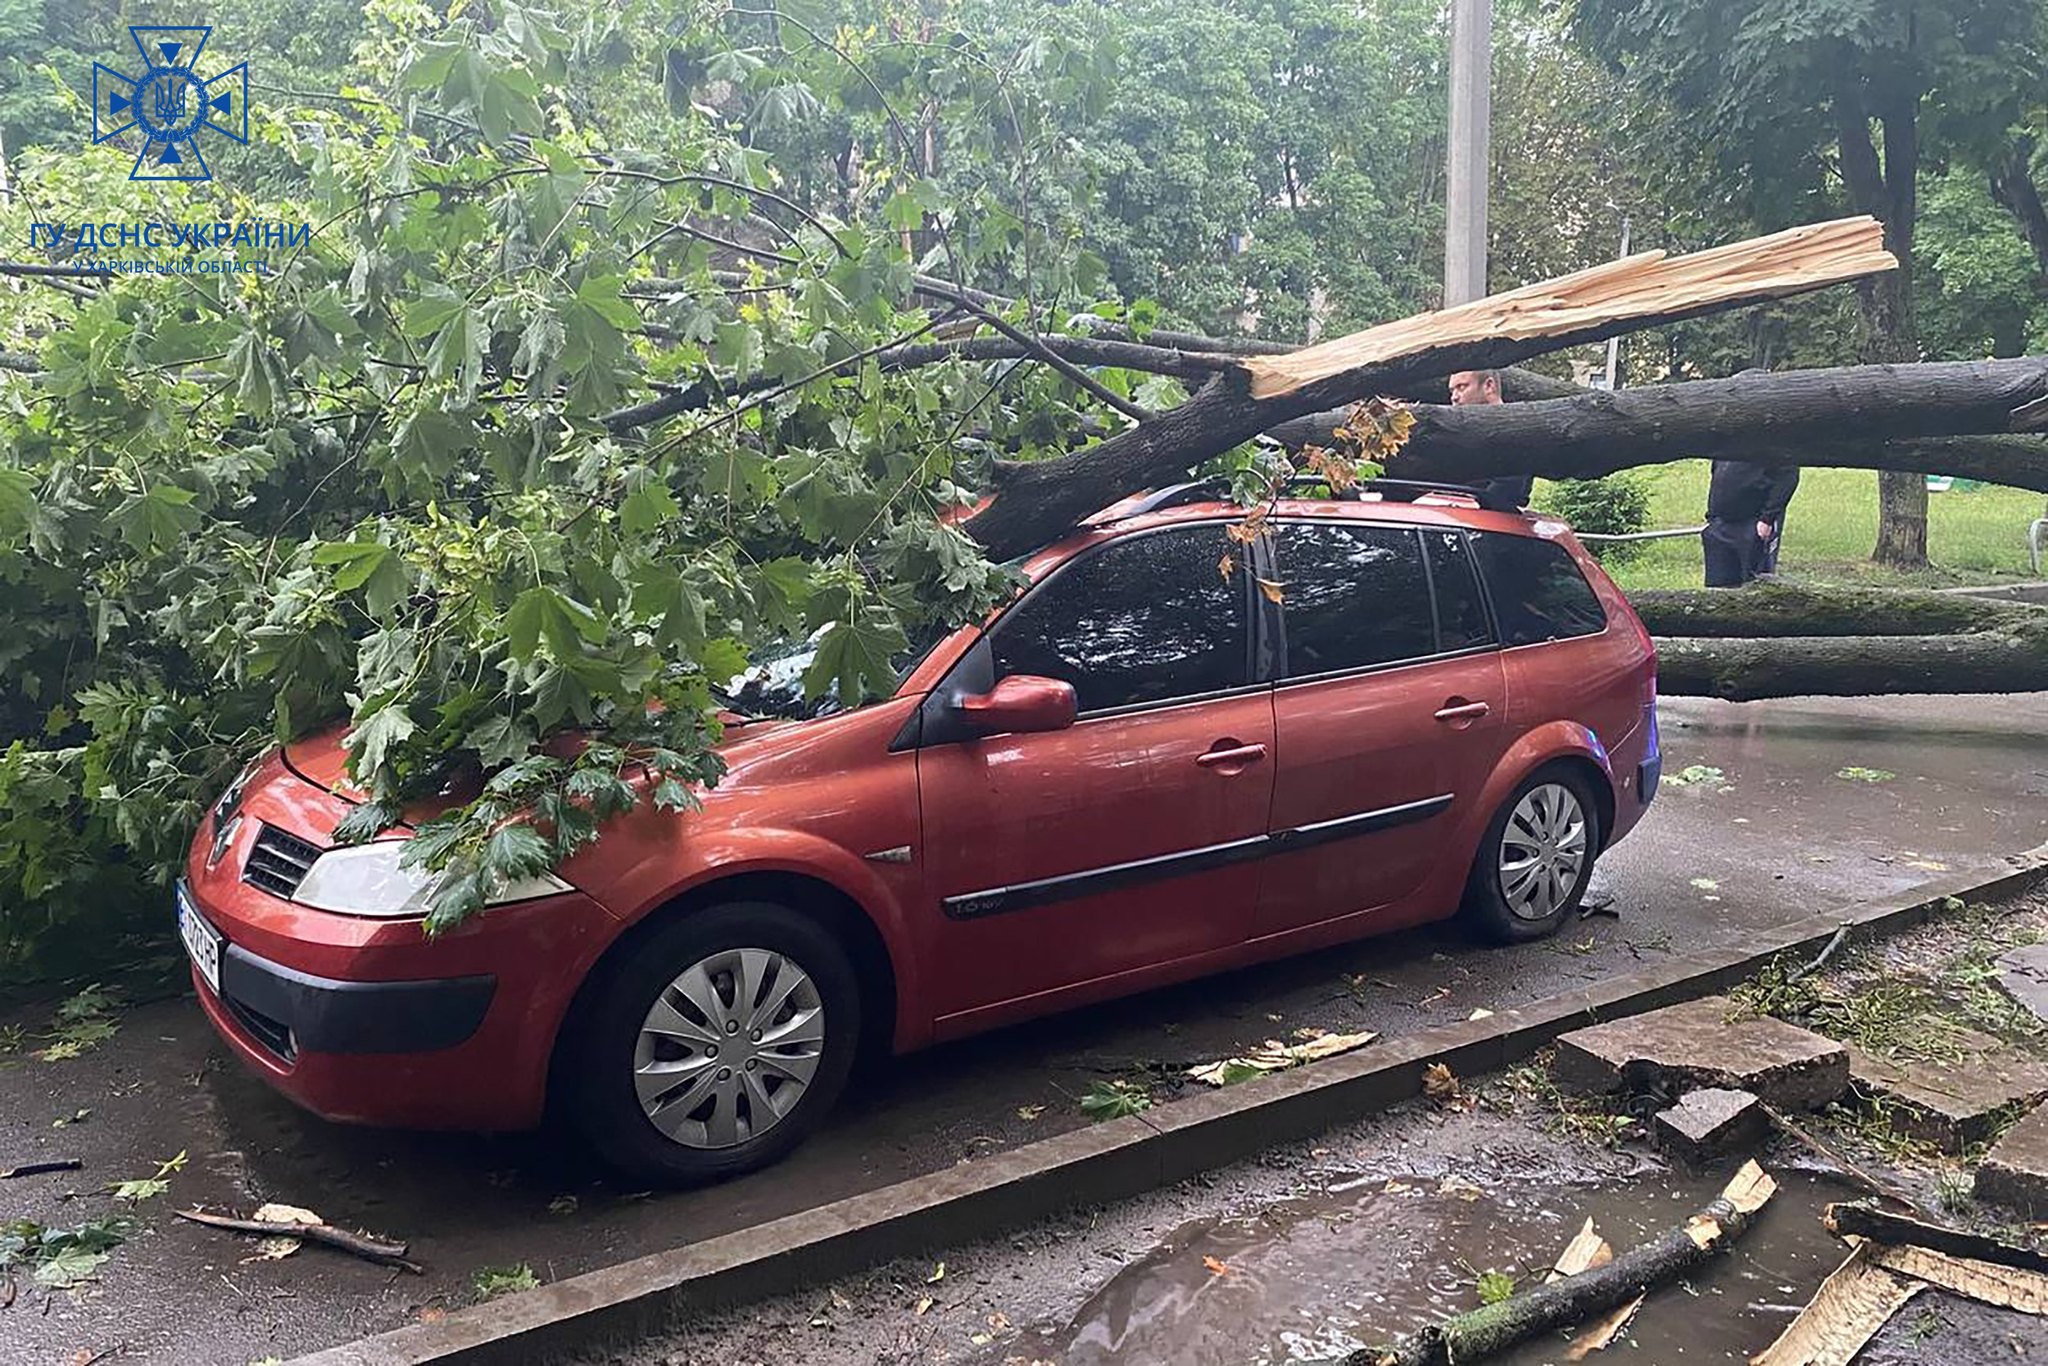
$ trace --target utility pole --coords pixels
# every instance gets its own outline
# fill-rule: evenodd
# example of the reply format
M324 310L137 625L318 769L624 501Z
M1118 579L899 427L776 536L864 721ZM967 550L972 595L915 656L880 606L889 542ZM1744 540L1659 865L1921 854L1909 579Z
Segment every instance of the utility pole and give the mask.
M1618 362L1620 338L1617 336L1609 339L1607 346L1605 378L1605 388L1611 392L1618 387ZM1620 245L1618 259L1626 259L1630 251L1631 237L1631 221L1625 214L1622 219Z
M1488 205L1492 0L1452 0L1444 303L1448 307L1483 297L1487 292Z

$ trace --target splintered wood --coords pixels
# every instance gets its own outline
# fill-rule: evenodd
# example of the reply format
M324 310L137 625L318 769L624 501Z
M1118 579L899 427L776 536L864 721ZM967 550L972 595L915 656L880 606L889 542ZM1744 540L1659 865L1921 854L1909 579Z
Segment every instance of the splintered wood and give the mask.
M1589 1217L1546 1275L1546 1284L1610 1263L1614 1256L1611 1246L1597 1233L1593 1220ZM1566 1361L1577 1362L1594 1352L1605 1348L1634 1315L1644 1302L1645 1296L1640 1295L1595 1320L1571 1342L1565 1354Z
M1821 1286L1807 1306L1772 1345L1751 1359L1751 1366L1846 1366L1906 1302L1926 1286L1924 1282L1900 1276L1872 1262L1868 1244L1857 1247Z
M1960 1257L1915 1246L1865 1246L1871 1248L1870 1261L1888 1270L1992 1306L2037 1315L2048 1314L2048 1277L2041 1273Z
M1865 215L1805 226L1676 258L1656 250L1436 312L1403 319L1283 355L1244 359L1253 399L1273 398L1357 370L1443 348L1481 342L1566 337L1637 319L1682 316L1800 293L1898 268L1896 259L1884 249L1882 225Z
M1751 1366L1846 1366L1907 1300L1930 1285L1992 1306L2037 1315L2048 1314L2048 1274L2034 1267L2008 1263L2040 1261L2039 1255L1982 1235L1912 1220L1855 1205L1830 1205L1823 1216L1828 1228L1849 1241L1853 1250L1771 1347L1751 1359ZM1879 1242L1854 1230L1981 1250L1999 1261L1957 1255L1915 1242Z

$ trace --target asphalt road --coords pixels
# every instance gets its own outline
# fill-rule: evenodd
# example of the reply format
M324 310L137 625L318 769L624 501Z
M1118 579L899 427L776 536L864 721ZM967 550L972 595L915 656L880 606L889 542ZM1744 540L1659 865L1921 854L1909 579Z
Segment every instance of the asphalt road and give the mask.
M303 1116L239 1070L214 1041L189 999L132 1009L115 1039L69 1063L0 1058L0 1166L56 1155L84 1157L85 1172L0 1186L0 1214L65 1224L113 1210L102 1188L184 1150L189 1160L167 1195L136 1209L143 1227L81 1296L27 1290L0 1318L0 1362L60 1362L106 1350L107 1358L239 1362L306 1351L467 1302L477 1268L525 1262L543 1281L720 1233L1085 1124L1077 1100L1097 1080L1130 1077L1168 1099L1187 1085L1182 1069L1303 1028L1398 1033L1566 990L1652 960L2000 859L2048 839L2048 694L2013 697L1727 704L1670 700L1663 705L1667 775L1707 765L1721 775L1667 786L1639 830L1604 860L1598 882L1617 914L1584 919L1552 942L1509 950L1477 948L1449 928L1389 937L1026 1026L934 1051L860 1077L830 1128L772 1171L706 1190L656 1195L609 1186L575 1152L544 1137L423 1136L343 1129ZM272 1199L312 1208L330 1220L406 1237L429 1274L405 1277L313 1247L282 1261L252 1261L253 1246L170 1218L171 1205L253 1206ZM35 1029L44 1012L13 1017ZM51 1127L85 1108L86 1121Z

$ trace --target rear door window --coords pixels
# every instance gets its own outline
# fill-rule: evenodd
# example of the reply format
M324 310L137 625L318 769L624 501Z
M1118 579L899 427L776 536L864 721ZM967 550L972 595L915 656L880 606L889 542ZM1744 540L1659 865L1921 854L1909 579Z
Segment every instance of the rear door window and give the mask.
M1513 646L1597 634L1608 624L1603 606L1564 546L1542 538L1482 532L1474 538L1477 557L1491 595L1503 645Z
M1463 531L1428 529L1420 532L1429 564L1438 617L1438 644L1441 651L1448 653L1493 645L1495 637L1469 544Z
M1226 542L1214 523L1142 534L1108 544L1059 569L1000 619L989 636L996 680L1015 675L1047 676L1072 683L1083 714L1226 691L1248 683L1248 585L1242 572L1226 579L1217 565Z
M1356 524L1303 522L1286 524L1275 538L1287 650L1287 678L1302 678L1426 657L1437 651L1430 589L1418 538L1414 529Z

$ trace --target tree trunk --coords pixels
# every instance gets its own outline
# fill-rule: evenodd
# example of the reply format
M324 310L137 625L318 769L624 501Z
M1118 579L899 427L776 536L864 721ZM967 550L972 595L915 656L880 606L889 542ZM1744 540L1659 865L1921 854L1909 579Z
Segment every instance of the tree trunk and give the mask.
M2031 172L2032 146L2030 139L2024 139L2011 147L2002 163L1990 175L1991 194L2014 218L2020 227L2042 273L2048 275L2048 213Z
M1732 701L1801 696L1865 696L1903 694L1995 694L2048 690L2048 632L2037 628L2021 631L1981 631L1958 635L1781 637L1764 639L1657 639L1659 694L1674 696L1710 696Z
M1661 637L1727 638L1923 636L1980 631L2026 630L2048 622L2048 613L2037 607L1944 592L1856 588L1815 588L1782 581L1759 580L1740 589L1636 590L1627 598L1652 634Z
M2048 392L2048 357L1737 375L1731 378L1615 391L1577 391L1576 398L1458 407L1420 406L1407 444L1389 465L1390 476L1458 481L1524 473L1553 478L1593 479L1626 467L1690 457L1741 458L1762 463L1917 469L1936 456L1947 472L2048 492L2048 439L2008 434L2013 410ZM1321 413L1273 428L1272 435L1290 445L1328 441L1338 413Z
M1883 221L1885 242L1900 262L1899 271L1859 281L1858 292L1863 318L1860 358L1871 363L1909 363L1919 358L1912 310L1913 249L1917 212L1917 170L1919 158L1916 91L1895 95L1877 114L1883 137L1883 164L1879 166L1865 109L1852 97L1845 97L1840 110L1842 173L1853 202ZM1926 568L1928 494L1923 471L1884 471L1879 478L1879 525L1872 558L1879 564L1902 569Z
M1818 225L1676 259L1650 253L1428 315L1406 319L1282 356L1245 358L1235 370L1220 374L1186 403L1077 454L1046 462L997 464L993 500L964 525L995 559L1008 559L1055 539L1086 517L1131 491L1164 484L1276 424L1462 369L1496 368L1560 348L1806 291L1893 268L1894 261L1872 241L1876 225L1862 219Z

